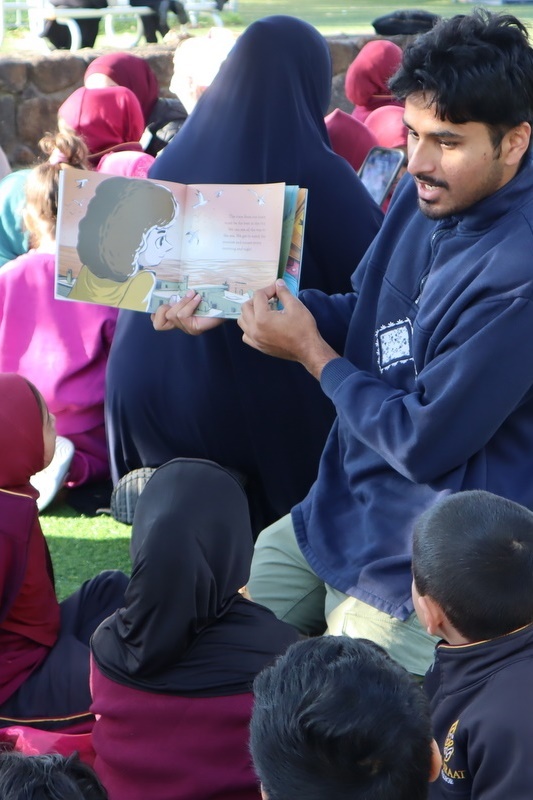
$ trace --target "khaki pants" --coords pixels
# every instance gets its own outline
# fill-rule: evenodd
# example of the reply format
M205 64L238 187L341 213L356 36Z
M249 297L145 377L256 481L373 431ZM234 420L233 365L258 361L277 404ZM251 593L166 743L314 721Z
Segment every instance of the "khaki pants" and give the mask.
M296 540L291 517L287 515L264 530L257 539L248 586L252 599L271 609L277 617L291 624L306 635L329 634L371 639L385 648L392 657L414 675L423 675L432 662L435 645L438 639L427 634L422 628L414 613L405 621L401 621L357 599L343 593L326 584L314 574L301 552Z

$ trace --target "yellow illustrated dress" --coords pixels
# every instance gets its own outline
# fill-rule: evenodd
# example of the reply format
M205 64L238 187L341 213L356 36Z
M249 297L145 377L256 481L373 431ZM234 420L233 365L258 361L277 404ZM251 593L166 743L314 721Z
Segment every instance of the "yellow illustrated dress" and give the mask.
M148 311L152 294L156 281L155 275L151 272L142 270L123 282L119 282L106 278L97 277L89 270L87 266L83 265L73 287L68 295L70 299L85 301L118 308L123 308L131 310Z

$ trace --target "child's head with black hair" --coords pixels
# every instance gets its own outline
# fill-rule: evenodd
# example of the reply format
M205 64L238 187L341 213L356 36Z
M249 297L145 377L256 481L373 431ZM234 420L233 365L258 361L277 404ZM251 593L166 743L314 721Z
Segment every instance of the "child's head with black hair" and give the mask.
M57 754L27 755L13 751L0 752L0 799L5 800L107 800L108 795L92 768L80 760L76 752L68 757Z
M430 634L439 635L451 644L457 644L482 641L502 636L533 622L533 512L512 501L485 491L473 490L449 495L424 512L415 523L413 549L413 598L419 619Z
M426 800L430 780L435 779L440 768L440 761L432 735L427 698L414 678L379 646L371 641L340 636L324 636L296 643L272 666L262 671L254 681L255 701L251 724L250 745L255 768L260 780L264 800L290 800L294 798L340 800Z

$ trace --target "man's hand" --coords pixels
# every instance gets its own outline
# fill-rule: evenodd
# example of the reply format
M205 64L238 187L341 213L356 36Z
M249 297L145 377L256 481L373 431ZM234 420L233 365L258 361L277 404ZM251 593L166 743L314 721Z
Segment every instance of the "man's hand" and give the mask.
M177 329L191 335L199 335L218 326L224 322L224 317L207 317L193 316L202 299L201 295L191 289L176 303L172 305L161 305L151 317L155 330L162 331Z
M313 316L301 302L291 294L282 279L264 289L255 291L252 299L243 305L241 315L237 321L243 332L243 341L261 352L284 359L298 361L315 377L319 379L324 365L339 356L320 336ZM272 309L272 302L279 299L283 306L283 311Z

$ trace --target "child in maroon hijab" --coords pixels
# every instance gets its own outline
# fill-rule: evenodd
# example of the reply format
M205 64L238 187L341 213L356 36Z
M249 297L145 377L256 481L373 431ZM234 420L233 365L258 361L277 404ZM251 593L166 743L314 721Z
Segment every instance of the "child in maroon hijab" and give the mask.
M81 87L73 92L58 109L58 124L60 132L73 132L83 139L89 151L89 160L91 167L98 171L104 171L105 158L113 153L122 152L144 153L140 141L144 128L144 119L142 110L138 100L134 93L125 87L115 86L97 89L89 89Z
M366 126L376 138L378 145L389 148L401 148L407 155L407 144L408 130L403 121L403 115L404 111L403 107L393 106L383 106L370 113L365 122Z
M187 117L187 111L178 97L164 98L159 96L160 89L157 77L147 60L125 52L115 52L100 56L90 63L85 73L84 82L86 88L102 88L112 86L124 86L135 94L140 104L144 118L145 130L141 140L146 153L154 156L166 145L181 128Z
M386 105L402 105L393 96L388 86L388 82L400 65L402 57L402 51L400 47L391 41L383 39L370 41L365 44L348 69L345 78L345 95L355 106L352 115L361 122L365 122L367 116L376 108Z
M91 730L93 718L89 711L89 637L102 620L122 603L127 577L118 571L107 571L84 583L78 591L60 604L56 597L51 559L37 516L36 491L30 483L30 477L50 464L55 448L55 418L49 412L39 392L24 378L11 372L0 375L0 728L15 724L36 726L41 729Z

